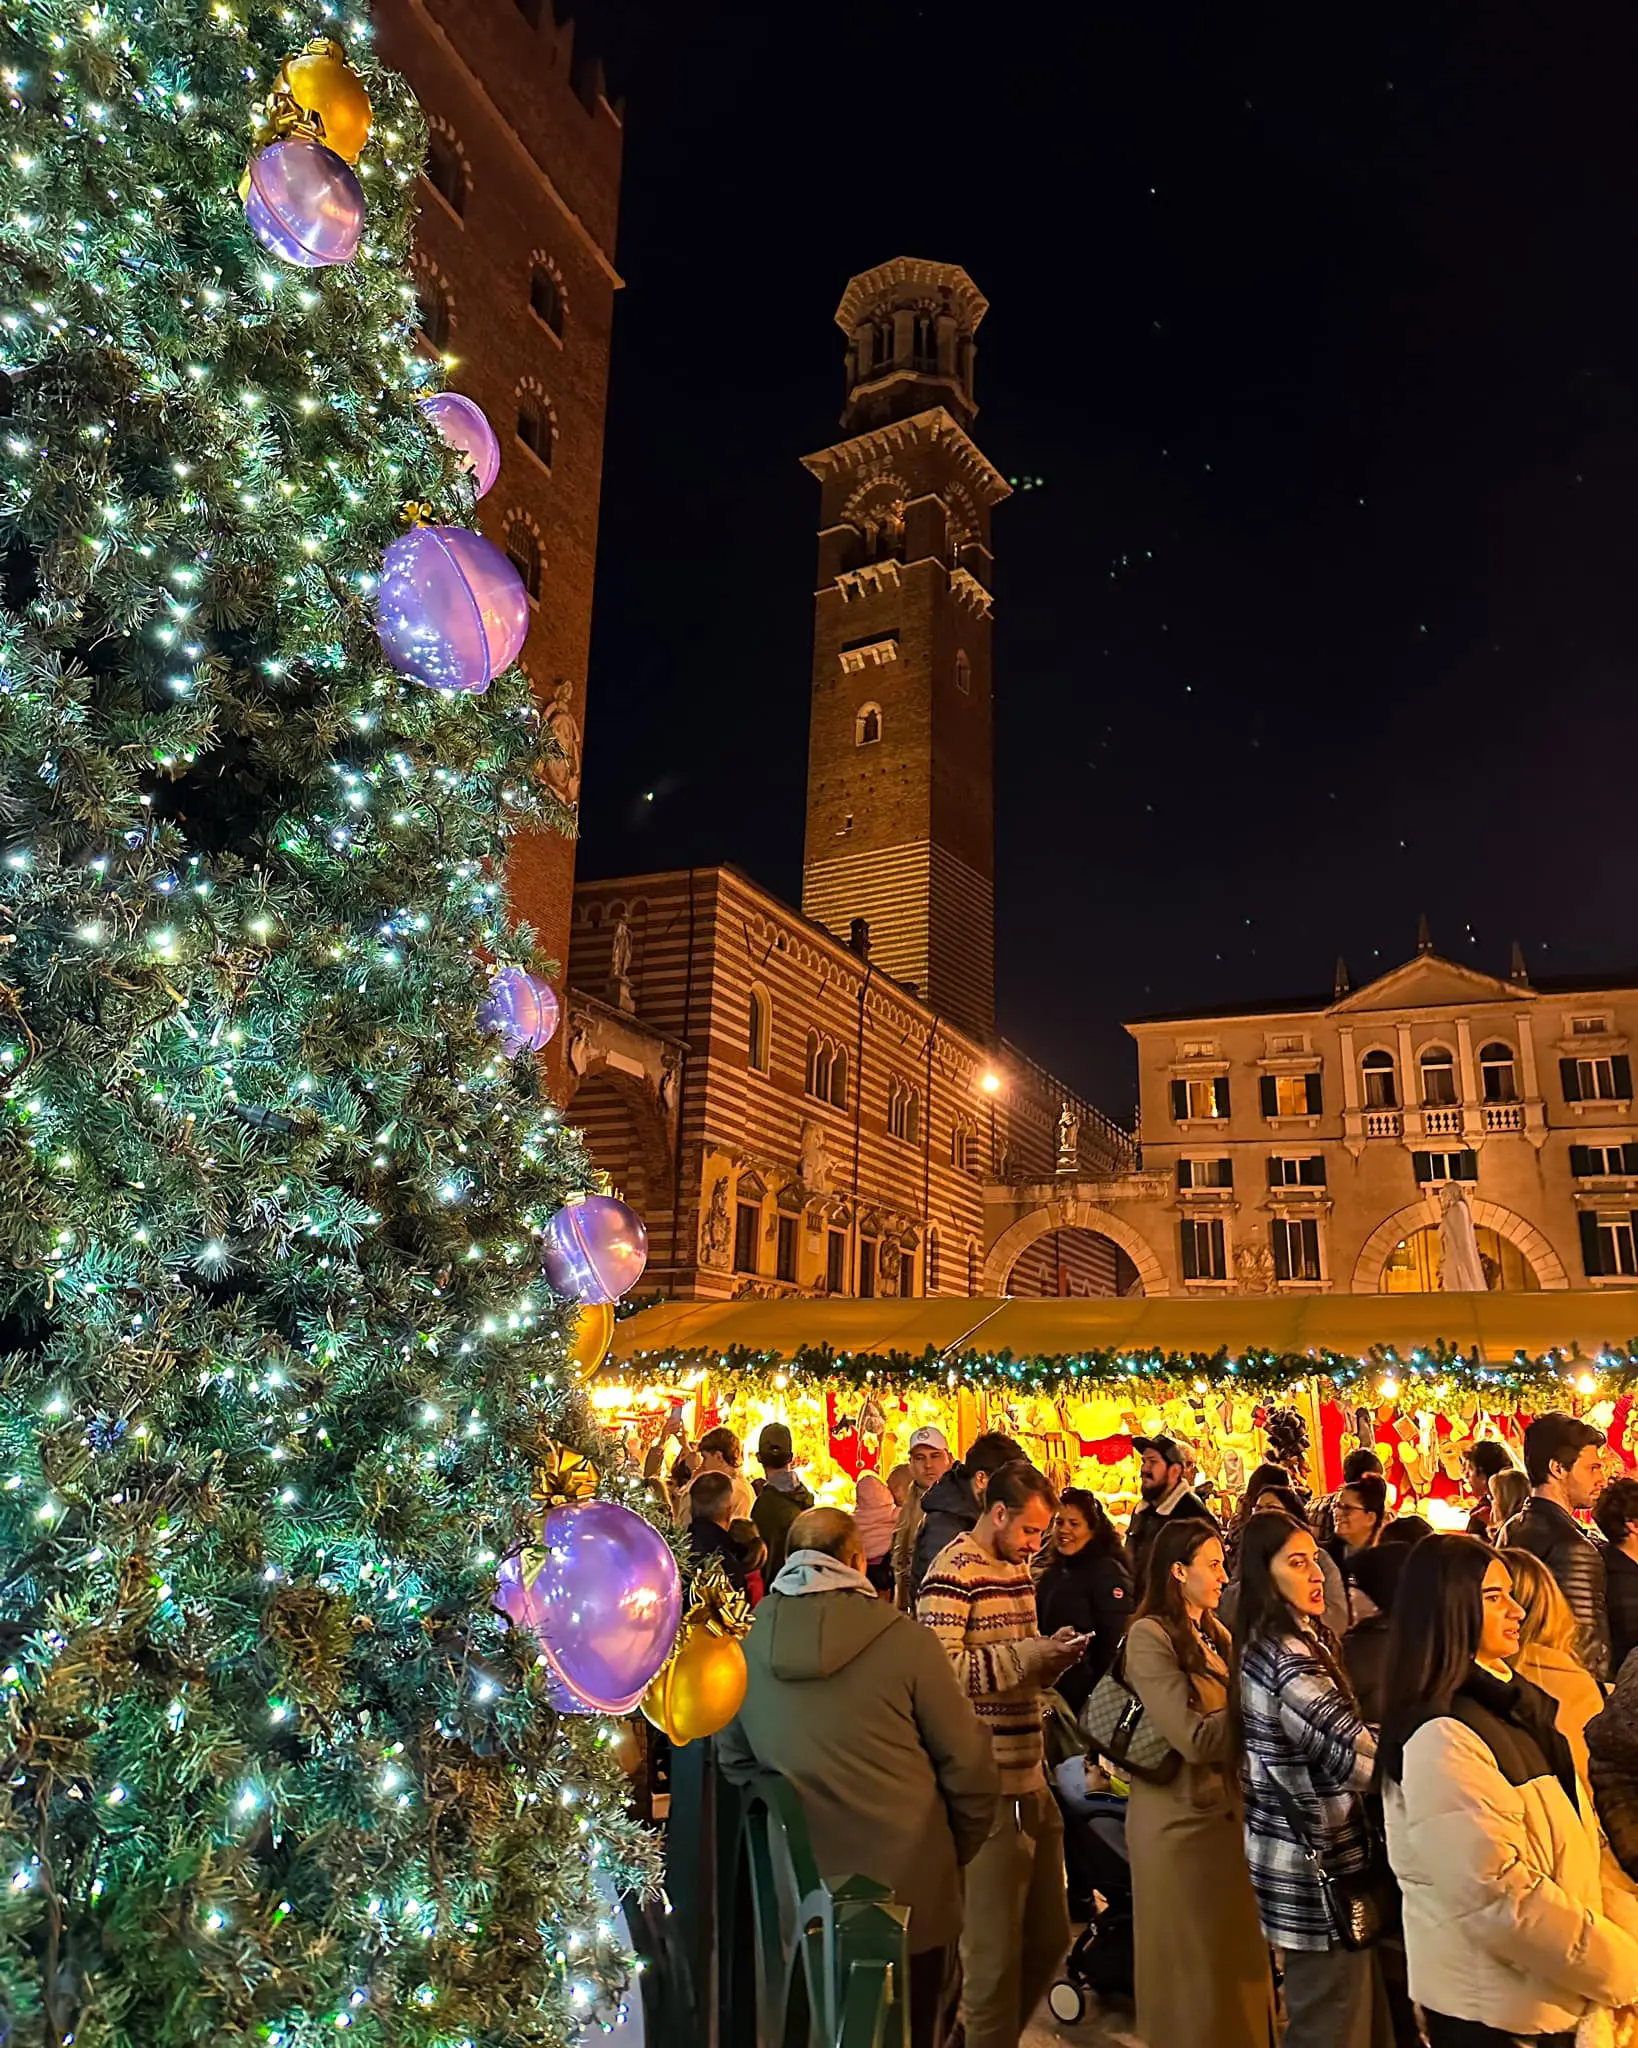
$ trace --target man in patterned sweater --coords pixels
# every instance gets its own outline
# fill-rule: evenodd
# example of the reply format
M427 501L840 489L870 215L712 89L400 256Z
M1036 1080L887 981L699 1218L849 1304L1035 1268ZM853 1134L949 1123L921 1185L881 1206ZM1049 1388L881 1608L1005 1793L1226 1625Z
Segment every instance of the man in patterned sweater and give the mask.
M1053 1977L1069 1942L1062 1820L1044 1774L1041 1693L1080 1658L1088 1639L1066 1628L1050 1639L1039 1635L1029 1564L1048 1532L1058 1500L1046 1479L1025 1462L1014 1462L989 1477L982 1517L934 1558L918 1594L916 1616L936 1633L991 1737L1001 1789L996 1828L966 1871L966 1908L961 1944L965 2048L1017 2048L1021 2034Z

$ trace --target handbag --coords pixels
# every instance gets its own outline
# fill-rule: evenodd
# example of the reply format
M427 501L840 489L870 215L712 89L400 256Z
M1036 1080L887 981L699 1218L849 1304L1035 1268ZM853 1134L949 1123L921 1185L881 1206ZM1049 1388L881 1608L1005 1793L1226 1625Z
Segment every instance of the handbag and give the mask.
M1307 1831L1306 1824L1293 1799L1270 1770L1267 1776L1293 1837L1314 1873L1336 1943L1350 1953L1369 1949L1397 1929L1402 1914L1398 1885L1388 1862L1385 1844L1367 1809L1361 1809L1369 1837L1369 1852L1364 1866L1347 1873L1331 1873Z
M1178 1776L1183 1759L1166 1738L1142 1702L1124 1682L1124 1644L1082 1707L1080 1727L1093 1749L1131 1777L1155 1784L1167 1784Z

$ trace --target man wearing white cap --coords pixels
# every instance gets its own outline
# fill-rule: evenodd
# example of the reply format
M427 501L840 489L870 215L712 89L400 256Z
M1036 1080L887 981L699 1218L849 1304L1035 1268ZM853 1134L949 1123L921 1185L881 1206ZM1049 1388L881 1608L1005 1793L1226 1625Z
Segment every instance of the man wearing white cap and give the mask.
M912 1483L897 1522L891 1551L895 1605L906 1612L911 1606L912 1573L915 1542L923 1520L922 1499L930 1487L950 1469L952 1459L944 1433L933 1425L915 1429L909 1441L908 1458Z

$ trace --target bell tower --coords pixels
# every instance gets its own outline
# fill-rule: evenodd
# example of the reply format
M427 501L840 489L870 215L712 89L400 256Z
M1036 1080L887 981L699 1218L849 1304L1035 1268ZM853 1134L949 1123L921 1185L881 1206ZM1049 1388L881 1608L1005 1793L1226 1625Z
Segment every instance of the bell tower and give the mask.
M955 266L902 257L851 279L834 317L848 339L842 440L803 460L821 489L802 911L843 938L860 918L868 923L872 959L967 1031L986 1040L994 1027L994 897L990 514L1010 488L971 439L976 334L988 304L965 272Z

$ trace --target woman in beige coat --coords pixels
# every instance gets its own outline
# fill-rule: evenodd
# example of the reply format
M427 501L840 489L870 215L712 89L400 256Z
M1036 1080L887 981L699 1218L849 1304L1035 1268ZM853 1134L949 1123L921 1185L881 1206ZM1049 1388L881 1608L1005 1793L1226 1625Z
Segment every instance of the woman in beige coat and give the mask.
M1575 1652L1580 1633L1575 1617L1548 1566L1527 1550L1510 1548L1500 1553L1511 1577L1513 1596L1523 1608L1519 1653L1508 1660L1516 1674L1546 1692L1554 1700L1556 1726L1570 1747L1586 1810L1591 1811L1590 1766L1585 1730L1587 1722L1604 1709L1603 1690Z
M1124 1646L1124 1679L1182 1760L1178 1775L1165 1785L1133 1781L1126 1828L1134 1897L1137 2030L1144 2040L1161 2048L1197 2043L1215 2048L1270 2048L1276 2036L1270 1964L1246 1865L1238 1780L1223 1768L1228 1746L1227 1690L1229 1637L1215 1615L1226 1579L1222 1544L1212 1524L1191 1520L1166 1527L1151 1553L1148 1581Z

